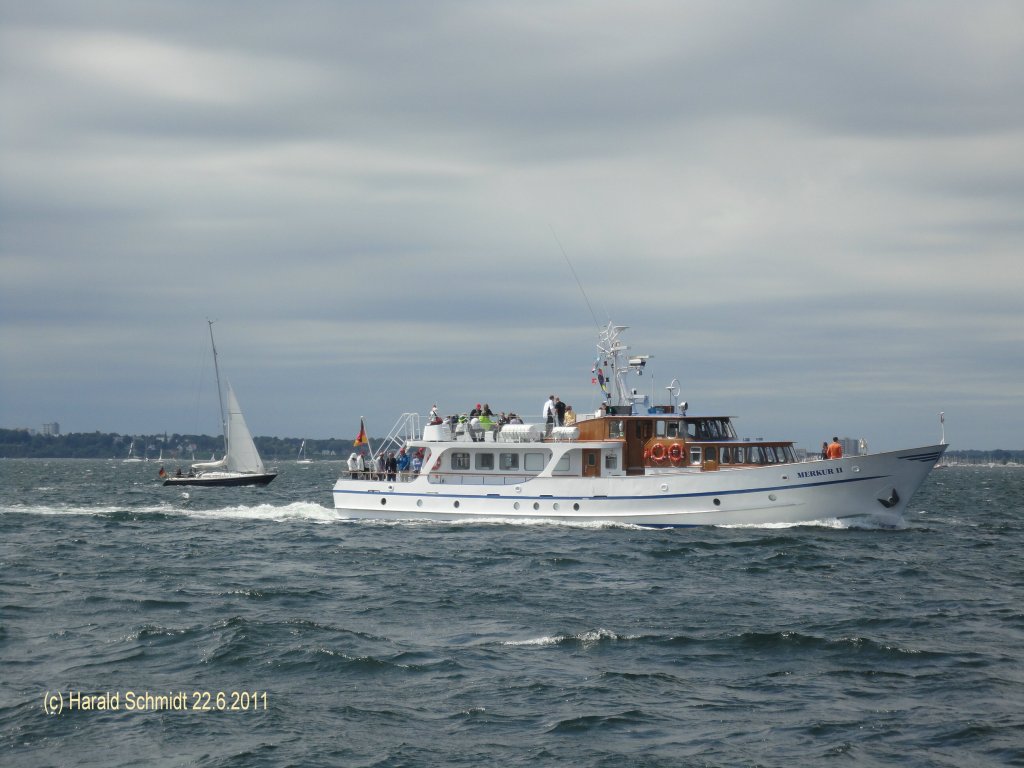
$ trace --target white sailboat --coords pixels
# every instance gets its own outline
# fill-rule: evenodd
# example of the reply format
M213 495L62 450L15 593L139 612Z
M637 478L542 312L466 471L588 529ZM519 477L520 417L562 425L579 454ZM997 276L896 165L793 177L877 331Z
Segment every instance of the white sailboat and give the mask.
M136 440L132 439L127 456L122 461L122 463L140 463L144 460L142 458L134 455L134 449L135 441Z
M306 456L305 449L306 441L303 439L300 445L296 462L298 464L311 464L312 460Z
M212 331L212 321L208 321L215 368L225 443L225 454L221 460L193 464L189 473L165 477L164 485L236 486L257 485L267 485L276 477L276 473L267 472L255 445L230 382L226 383L225 392L222 398L217 354ZM225 399L227 404L227 409L225 414Z

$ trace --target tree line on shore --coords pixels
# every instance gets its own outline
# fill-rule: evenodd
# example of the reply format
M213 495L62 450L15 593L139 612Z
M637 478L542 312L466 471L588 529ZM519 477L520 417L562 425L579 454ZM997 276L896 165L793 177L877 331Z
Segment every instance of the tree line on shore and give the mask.
M124 459L134 440L133 457L157 460L162 456L166 462L184 462L208 460L214 453L219 457L223 454L223 436L169 434L149 435L126 435L96 432L43 435L24 429L0 429L0 458L65 458ZM943 463L976 464L999 464L1024 463L1024 450L948 450ZM277 461L297 458L302 438L262 437L253 438L264 461ZM346 459L354 448L352 438L306 439L305 456L314 459ZM379 441L371 438L371 445Z
M208 460L215 452L219 458L223 453L224 445L222 436L172 434L146 435L125 435L99 432L44 435L21 429L0 429L0 458L68 458L125 459L134 440L133 457L156 460L161 457L168 462L184 462ZM265 461L296 459L302 442L301 438L255 437L256 446ZM310 459L344 459L353 449L352 438L342 439L306 439L305 454Z

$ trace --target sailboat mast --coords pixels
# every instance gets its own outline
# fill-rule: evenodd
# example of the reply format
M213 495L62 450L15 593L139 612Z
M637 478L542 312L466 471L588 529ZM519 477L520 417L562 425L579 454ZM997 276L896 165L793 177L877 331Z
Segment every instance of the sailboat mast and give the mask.
M217 383L218 401L220 410L226 457L229 449L227 423L225 415L223 397L219 373L219 368L217 358L217 353L212 328L213 322L208 319L208 323L215 370L215 374Z

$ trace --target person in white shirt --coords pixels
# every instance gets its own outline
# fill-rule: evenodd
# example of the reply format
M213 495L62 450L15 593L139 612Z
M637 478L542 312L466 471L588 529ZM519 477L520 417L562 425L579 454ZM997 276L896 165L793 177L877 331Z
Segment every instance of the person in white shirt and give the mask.
M556 417L555 399L555 395L550 395L543 407L542 416L545 420L547 434L550 434Z

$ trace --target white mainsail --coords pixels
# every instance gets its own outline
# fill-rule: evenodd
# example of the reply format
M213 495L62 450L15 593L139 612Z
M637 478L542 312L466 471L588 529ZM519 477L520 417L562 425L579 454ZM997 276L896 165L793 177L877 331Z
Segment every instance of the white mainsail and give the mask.
M227 436L228 450L226 458L226 469L229 471L261 474L265 472L264 465L259 455L229 381L226 388L227 412Z

